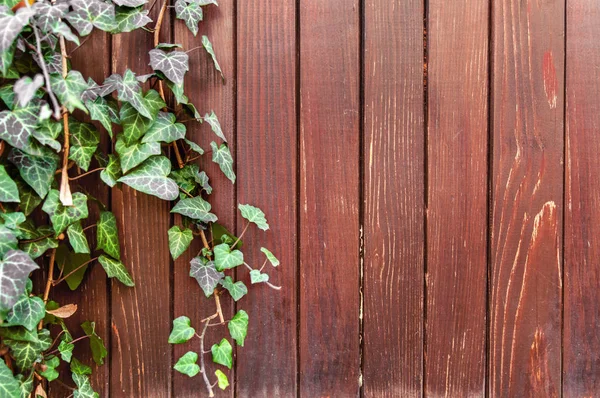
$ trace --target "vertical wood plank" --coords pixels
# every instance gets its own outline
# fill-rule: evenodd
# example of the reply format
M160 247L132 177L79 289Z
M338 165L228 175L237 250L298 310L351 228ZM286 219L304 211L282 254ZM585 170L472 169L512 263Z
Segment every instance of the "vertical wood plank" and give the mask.
M423 333L424 179L423 52L423 1L367 0L365 4L365 66L364 177L365 210L364 215L364 392L365 397L421 397Z
M231 146L232 154L235 141L234 97L236 81L235 72L235 40L234 36L235 12L235 0L220 0L219 7L211 6L204 7L204 21L200 23L198 36L193 36L182 20L176 20L174 26L175 42L181 44L187 50L201 46L201 35L207 35L212 43L222 70L227 79L224 85L220 74L215 69L211 59L203 48L189 53L190 70L186 76L186 94L202 115L214 111L218 117L222 128ZM194 327L199 330L201 325L200 321L215 312L215 303L214 298L206 299L196 280L189 276L190 265L189 261L203 248L200 239L196 238L189 250L174 262L174 318L184 315L190 318ZM233 232L235 225L234 200L235 188L211 160L211 154L205 154L198 162L200 169L207 172L213 192L209 199L214 213L218 215L220 223ZM191 378L175 371L173 375L173 397L194 397L207 394L201 375ZM218 139L211 130L207 123L200 124L193 121L186 124L188 137L206 150L210 148L210 142ZM213 344L228 336L227 326L210 327L206 336L207 350ZM190 343L174 346L174 363L189 350L197 350L197 339L193 339ZM228 374L231 385L225 392L215 388L215 397L232 397L234 389L234 374L231 370ZM228 316L234 310L228 295L223 295L221 301L223 312ZM206 354L209 379L215 379L210 354ZM175 217L175 223L181 225L179 217ZM227 371L224 367L219 367L223 371Z
M280 267L268 271L272 283L283 287L281 291L274 291L264 284L250 286L249 274L246 269L238 270L238 277L249 286L250 294L237 303L237 308L246 310L250 318L248 335L245 346L237 348L237 391L239 397L288 397L296 395L297 357L296 335L297 259L296 247L297 239L297 194L296 59L296 4L292 1L279 1L259 0L250 2L238 0L238 65L239 75L238 98L238 148L237 152L238 188L238 202L258 206L266 213L271 229L266 234L253 227L245 237L244 258L255 268L259 268L265 259L259 248L263 246L273 251L282 263ZM242 230L246 222L240 217L238 221L238 233Z
M493 1L493 154L493 185L491 242L489 396L558 396L560 392L562 267L561 254L562 237L564 66L564 0L541 2Z
M428 396L467 396L484 394L485 345L486 331L486 293L487 165L488 81L488 0L462 0L449 2L444 0L430 0L428 26L428 167L427 280L425 391Z
M170 226L170 203L135 191L124 185L119 189L112 189L112 205L118 224L122 246L122 261L129 270L136 284L134 288L127 287L116 281L111 281L112 303L111 373L110 394L115 397L167 397L171 395L171 348L168 341L171 325L171 276L170 255L168 249L167 231ZM121 74L128 68L140 75L150 72L148 51L153 48L153 34L142 30L128 33L113 36L113 72ZM171 42L170 20L167 14L161 32L161 42ZM158 2L149 15L156 22L162 2Z
M564 396L596 396L600 394L600 323L600 241L597 237L600 233L600 185L598 172L600 168L598 129L600 122L600 103L597 98L600 91L600 72L597 66L600 61L600 43L598 39L600 32L600 3L593 0L569 0L567 4L567 55L566 136L565 253L564 364Z
M301 98L300 123L300 317L300 394L305 397L328 396L357 396L359 389L359 183L359 2L335 0L300 0L300 76Z

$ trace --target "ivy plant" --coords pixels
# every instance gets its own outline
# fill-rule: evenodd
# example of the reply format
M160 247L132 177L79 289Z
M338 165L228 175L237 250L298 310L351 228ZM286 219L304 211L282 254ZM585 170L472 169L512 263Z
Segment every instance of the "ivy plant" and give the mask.
M121 255L117 218L98 199L88 195L81 182L95 172L110 189L127 187L174 203L171 212L179 215L177 224L165 232L173 260L187 252L196 238L204 248L191 259L189 275L199 283L198 294L215 301L215 313L199 315L195 326L185 314L174 319L168 343L181 345L198 338L197 346L178 359L174 369L190 377L201 375L208 395L213 397L215 388L226 389L230 384L226 373L233 367L233 347L244 346L250 315L241 308L228 320L221 309L221 298L228 293L237 303L249 292L245 282L236 279L234 269L241 266L248 268L251 283L281 289L270 282L265 266L278 267L279 261L269 249L261 248L265 262L257 269L247 263L242 252L242 236L252 227L265 231L270 228L264 213L253 205L239 204L239 211L247 223L238 238L226 229L211 210L209 177L196 161L215 162L233 184L236 179L227 137L213 111L201 114L185 94L183 85L190 68L188 52L203 49L219 73L224 76L209 38L202 35L198 46L188 50L175 43L161 43L158 38L165 14L173 11L176 23L184 24L196 37L205 7L218 5L216 0L162 0L158 21L151 21L145 0L0 0L0 397L45 397L48 383L56 381L70 389L73 397L98 397L90 381L93 365L87 358L75 358L74 349L77 344L89 344L95 366L103 365L108 353L92 319L72 330L65 320L77 312L77 305L50 300L52 288L63 283L75 292L94 266L102 267L108 277L134 289L136 283ZM155 47L146 55L152 74L126 69L97 82L81 73L71 62L71 53L81 48L94 28L111 34L145 30ZM207 123L206 133L214 137L206 153L186 132L189 123ZM223 328L219 341L206 341L206 331L211 326ZM34 286L35 272L46 276L40 286ZM90 231L95 228L95 239L90 239ZM99 143L110 142L108 150ZM90 219L90 214L99 214L98 219ZM94 205L99 211L89 212Z

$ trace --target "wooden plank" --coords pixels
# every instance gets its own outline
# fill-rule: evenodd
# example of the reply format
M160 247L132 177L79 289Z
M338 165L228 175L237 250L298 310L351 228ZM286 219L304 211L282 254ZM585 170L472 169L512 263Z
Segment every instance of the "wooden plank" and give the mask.
M51 299L56 301L63 305L72 303L78 305L78 311L65 321L75 338L83 334L80 325L87 320L94 321L96 325L96 330L108 347L110 335L109 322L109 313L108 281L105 272L99 264L94 264L89 269L83 282L76 291L71 291L65 282L57 286L51 290ZM71 62L74 69L81 71L85 78L90 77L100 84L110 73L110 50L108 34L99 30L95 30L85 44L71 53ZM96 173L71 182L71 188L72 192L84 192L92 195L110 209L110 188L101 181L99 173ZM107 360L103 366L92 366L93 370L91 381L94 390L99 393L101 397L108 397L110 367ZM91 351L87 342L76 345L73 355L87 365L92 365ZM111 150L110 137L100 123L94 122L100 133L101 139L100 150L106 152ZM84 226L95 224L99 217L100 209L94 202L88 200L88 205L90 216ZM56 383L49 383L49 396L68 396L71 392ZM95 247L96 237L96 228L91 228L87 233L88 241L93 252ZM79 113L78 120L90 121L89 117ZM76 176L76 172L74 168L70 172L71 177ZM99 167L93 161L90 170ZM76 45L70 45L70 52L74 49Z
M110 394L116 397L167 397L171 395L171 365L172 349L168 342L171 325L171 276L170 255L168 250L167 231L170 226L170 203L151 196L139 193L124 185L119 189L112 189L112 204L119 228L123 262L129 270L136 284L134 288L127 287L116 281L111 281L112 301L111 371ZM115 35L113 39L113 72L122 74L128 67L139 75L150 73L148 51L153 48L153 34L140 30L130 33ZM161 42L171 42L170 21L167 13L161 32ZM157 3L149 15L156 22L162 3Z
M296 60L296 2L275 2L267 0L249 2L238 1L238 148L237 152L238 188L238 202L258 206L266 213L271 229L266 234L253 227L245 236L245 260L255 268L260 268L265 258L258 248L263 246L272 250L282 263L276 270L267 265L272 284L283 286L282 291L276 291L263 284L251 286L247 269L238 270L238 275L249 287L249 295L237 303L237 308L246 310L251 318L245 347L237 349L237 394L242 397L287 397L297 395L297 339L297 283L296 279L297 267L296 236L297 196ZM240 217L238 221L238 233L242 230L246 222Z
M598 171L600 167L598 129L600 122L600 103L597 99L600 88L599 71L597 66L600 61L600 43L598 39L600 32L600 3L594 0L569 0L567 4L567 14L566 143L565 244L564 338L563 375L564 384L563 391L565 397L600 396L600 362L598 354L600 350L600 252L600 242L597 237L600 232L600 187Z
M428 185L426 328L425 394L436 396L467 396L484 394L485 346L486 334L486 276L487 178L488 68L488 0L463 0L459 1L431 0L429 4L428 33Z
M365 4L365 66L364 175L364 360L364 397L420 397L422 393L423 332L424 181L423 50L423 0L367 0Z
M521 5L511 0L493 1L493 121L492 226L491 230L489 396L556 396L560 393L562 284L561 251L562 239L564 64L564 1L532 2Z
M186 76L186 93L202 115L214 111L217 115L223 130L233 148L235 141L234 92L236 83L235 74L235 43L234 38L235 10L235 0L220 0L218 8L214 6L204 7L204 21L199 24L199 34L195 38L182 21L176 20L174 26L175 42L183 45L186 50L201 46L201 36L206 35L210 38L222 69L227 79L225 86L220 75L215 69L211 59L203 48L189 53L190 70ZM200 329L200 320L216 312L214 298L206 299L197 282L189 276L189 262L202 248L201 240L197 238L190 249L174 262L174 317L185 315L191 319L194 327ZM235 188L211 160L211 154L206 154L196 162L209 176L213 192L209 198L214 213L218 215L220 223L233 232L235 225L234 198ZM192 379L174 370L173 377L173 397L197 397L199 393L206 396L206 389L200 374ZM207 123L187 122L188 136L206 150L210 149L210 142L218 139L211 131ZM228 335L227 327L210 327L206 337L207 348ZM197 350L197 339L190 343L174 346L174 362L189 350ZM228 374L231 385L226 392L215 388L215 396L222 397L233 396L234 386L234 374L232 370ZM232 301L224 294L221 300L224 313L228 315L233 311ZM209 378L214 380L214 368L209 353L206 357ZM177 216L174 223L181 225ZM224 367L219 367L222 371L226 371Z
M359 391L360 362L359 353L359 145L359 22L360 12L358 0L301 0L300 5L300 76L301 98L300 123L300 316L300 394L307 397L328 396L356 396Z

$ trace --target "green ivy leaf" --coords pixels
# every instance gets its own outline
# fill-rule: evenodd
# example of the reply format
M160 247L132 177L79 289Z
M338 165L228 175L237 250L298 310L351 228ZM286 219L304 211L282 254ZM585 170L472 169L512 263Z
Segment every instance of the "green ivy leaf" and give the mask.
M204 153L204 150L197 144L192 141L188 140L189 139L184 139L184 142L189 145L191 150L201 155L205 154Z
M269 275L264 273L262 273L258 270L256 269L252 269L254 270L250 271L251 283L254 284L258 283L267 282L269 281Z
M107 254L116 259L120 260L120 248L117 224L116 218L112 212L107 211L100 213L100 218L97 224L97 249L103 250Z
M186 342L192 338L195 333L195 329L191 327L191 322L189 318L185 316L181 316L173 320L173 328L170 334L168 341L171 344L181 344Z
M168 230L169 249L173 259L176 259L187 250L191 243L193 239L193 235L191 230L186 228L182 230L178 226L174 226Z
M71 362L70 367L71 372L78 375L92 375L92 368L82 363L77 359L76 358L72 358Z
M78 32L81 36L85 36L92 32L93 27L109 32L116 28L115 13L115 5L98 0L71 0L70 3L74 10L67 15L67 19Z
M201 196L199 196L192 198L181 199L173 208L170 212L180 214L193 219L206 223L217 221L217 216L212 213L210 213L211 207L210 203L204 200Z
M22 375L18 375L17 378L20 384L19 388L20 392L19 398L30 398L30 396L33 390L33 374L32 374L26 378Z
M267 258L267 259L271 264L274 267L278 267L276 266L280 265L280 261L274 256L272 252L271 252L267 249L263 247L260 248L261 252L264 253Z
M198 26L199 22L203 20L203 12L200 6L197 1L191 0L177 0L175 3L176 18L183 20L190 31L196 36L198 32Z
M156 196L164 200L173 200L177 198L179 194L179 190L177 185L174 181L167 177L170 172L171 165L169 160L162 156L156 156L150 158L138 168L132 172L118 179L119 182L122 182L139 191L148 194Z
M228 340L224 338L219 344L215 344L211 347L213 362L220 364L227 367L231 370L232 364L232 347Z
M58 347L59 352L62 359L66 362L71 362L72 356L73 351L75 346L69 342L62 340Z
M87 109L81 99L83 93L88 87L87 83L80 72L74 70L70 70L65 78L60 74L55 73L50 75L50 79L52 91L54 92L62 104L72 113L77 108L87 113Z
M176 123L176 117L171 113L163 112L159 112L157 118L145 134L142 140L143 143L154 142L162 142L169 143L184 138L186 133L186 129L184 125L180 123Z
M122 175L122 171L120 161L118 157L109 153L108 158L108 164L105 169L101 171L100 176L103 182L112 188L116 185L118 180Z
M109 76L105 81L103 85L105 87L102 93L108 94L116 90L117 92L117 97L119 101L130 103L140 114L147 118L152 119L153 115L147 105L144 97L142 94L140 85L134 72L127 68L123 76L116 74Z
M227 142L227 140L223 133L221 126L217 117L213 110L212 112L211 110L211 115L207 114L204 116L204 120L210 125L213 132L220 138L225 142Z
M108 257L102 254L98 259L98 260L104 269L108 277L111 278L115 277L122 283L127 286L131 287L135 286L132 278L125 266L121 262Z
M58 156L50 152L43 156L35 156L29 155L17 149L13 148L9 155L9 159L18 169L21 177L37 194L41 198L46 197L58 165Z
M40 267L24 252L19 250L10 250L4 255L3 260L0 264L0 311L9 311L23 293L29 273Z
M12 178L8 174L5 169L3 165L0 165L0 202L19 202L20 200L18 189L16 184Z
M227 377L221 370L217 369L215 372L215 375L217 378L218 387L222 390L224 390L229 386L229 382Z
M0 327L0 334L4 339L17 341L28 342L34 342L38 341L38 335L37 330L30 331L23 327L19 326L14 326L12 327L8 326Z
M206 173L203 171L199 173L196 180L200 185L206 192L209 196L212 192L212 188L210 184L209 183L209 178Z
M239 204L238 207L241 213L242 217L252 223L256 224L258 228L265 231L269 229L269 226L266 219L265 215L259 208L249 205L245 205Z
M20 393L19 382L15 378L12 371L7 366L3 359L0 359L0 396L8 398L20 398Z
M48 195L42 207L42 210L49 215L55 232L57 236L64 231L67 227L73 223L88 217L87 196L84 194L79 192L72 194L73 202L73 206L63 206L59 198L59 191L52 189Z
M20 107L10 111L4 111L0 112L0 139L4 140L12 146L27 152L29 152L31 134L34 134L38 122L39 106L33 103L29 103L26 107Z
M208 38L206 35L202 36L202 43L204 47L212 59L216 70L219 71L223 79L225 79L224 75L218 62L212 44Z
M226 276L220 283L230 294L235 302L239 301L242 297L248 293L248 289L242 281L238 281L234 283L230 276Z
M107 100L102 97L98 97L94 100L88 100L84 103L89 111L91 120L97 121L101 123L103 127L107 130L112 139L113 133L112 126L112 122L119 119L117 111Z
M30 297L27 295L22 295L18 301L14 305L8 315L6 320L8 324L13 326L18 325L23 326L31 331L35 330L40 321L45 317L45 303L38 297Z
M8 251L12 250L16 250L18 247L18 241L14 231L10 229L3 225L0 228L0 256L4 256Z
M90 255L85 253L80 254L70 252L65 245L60 245L56 251L56 258L55 260L61 270L62 275L71 275L65 279L71 291L77 289L82 282L88 266L82 264L89 262L91 259Z
M243 310L239 310L236 314L231 320L228 324L228 328L231 336L237 343L240 346L244 346L244 341L246 337L247 333L248 324L249 318L247 313Z
M212 223L212 229L213 241L216 242L227 243L232 244L237 241L238 242L235 247L239 249L243 246L243 242L244 241L240 240L223 226L217 223Z
M122 139L118 139L115 146L115 150L119 156L123 173L127 173L130 170L143 163L147 159L154 155L160 155L161 151L160 144L156 142L146 143L135 142L129 146Z
M202 257L196 257L190 261L190 276L196 279L198 283L204 292L206 297L210 297L213 293L219 282L224 277L224 273L216 271L215 264L213 261L209 261Z
M198 359L198 354L194 352L189 351L180 358L174 366L174 369L181 373L186 375L190 377L194 377L196 375L200 372L200 367L196 363Z
M63 126L62 122L58 122L50 119L48 119L39 123L37 128L32 131L32 135L40 144L49 146L51 148L56 152L59 152L62 148L62 144L58 141L56 139L63 130Z
M39 373L49 381L52 381L58 378L59 374L59 373L56 369L60 364L60 359L55 356L50 359L45 361L44 364L46 366L46 370L45 370Z
M94 125L87 123L81 123L72 120L69 122L70 128L70 134L71 143L69 155L69 159L75 161L76 164L85 171L87 171L89 167L92 158L97 149L100 139L99 134Z
M5 9L0 15L0 51L5 51L10 49L14 41L28 23L30 18L36 13L31 7L22 7L14 14L10 11Z
M113 2L119 6L132 7L137 7L142 6L148 2L148 0L113 0Z
M99 394L93 390L89 379L87 376L78 374L73 372L72 378L76 385L78 389L73 392L73 398L99 398Z
M152 21L148 16L148 10L145 10L141 7L136 8L124 7L117 7L115 16L117 25L116 31L122 33L126 32L130 32L139 28L143 27Z
M149 119L137 111L133 106L128 103L124 103L120 111L120 117L123 128L123 139L125 143L129 145L141 138L152 125L153 123L153 119Z
M80 221L72 224L67 228L67 234L71 245L75 253L90 253L90 250L87 238L84 232Z
M40 361L42 357L42 352L48 349L52 345L52 340L50 336L50 332L46 329L38 330L37 338L33 341L19 341L7 339L4 340L4 344L10 348L17 365L21 369L28 369L32 367L34 363Z
M211 142L211 147L213 152L212 160L219 165L221 170L232 183L235 183L236 176L233 170L233 159L227 144L221 144L219 147L215 142Z
M14 182L16 182L19 192L20 198L20 208L25 215L29 216L41 202L42 200L35 192L33 189L26 184L20 179L18 179Z
M81 326L84 332L88 337L89 342L92 353L93 360L97 365L101 365L104 363L104 359L108 353L106 349L102 339L98 336L95 330L95 322L85 321L87 322L82 323Z
M46 34L51 33L64 36L68 40L75 43L76 45L80 45L79 39L63 21L63 17L65 17L69 7L67 3L51 4L43 2L35 2L32 6L37 15L37 24L41 31Z
M58 247L58 240L54 236L54 229L48 226L40 226L35 228L33 234L27 238L30 240L20 245L20 248L29 255L32 259L36 259L43 255L47 250Z
M232 251L229 245L225 243L214 246L215 263L217 271L234 268L244 263L243 253L237 249Z
M167 78L177 84L182 84L184 80L184 75L189 69L189 56L184 51L176 51L166 52L160 49L154 49L149 52L150 58L150 65L154 70L162 72Z

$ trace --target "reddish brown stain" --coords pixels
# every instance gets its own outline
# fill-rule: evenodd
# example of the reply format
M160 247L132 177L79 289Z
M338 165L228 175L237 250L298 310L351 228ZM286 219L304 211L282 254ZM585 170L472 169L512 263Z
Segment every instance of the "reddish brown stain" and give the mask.
M544 88L549 104L552 109L556 108L557 96L557 84L556 71L554 63L552 51L550 50L545 52L543 59L543 74Z

